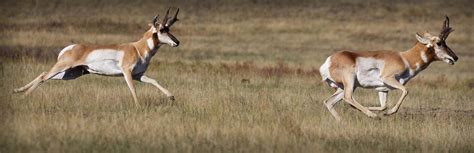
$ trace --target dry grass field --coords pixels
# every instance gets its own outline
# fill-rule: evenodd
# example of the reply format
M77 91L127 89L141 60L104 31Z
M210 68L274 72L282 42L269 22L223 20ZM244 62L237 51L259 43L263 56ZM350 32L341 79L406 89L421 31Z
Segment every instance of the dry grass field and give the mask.
M158 2L154 0L123 1L113 0L100 1L86 0L76 1L44 0L1 1L0 28L0 152L359 152L474 152L474 68L474 30L474 5L468 0L424 1L382 1L368 0L317 1L249 0L240 1L224 0ZM397 114L385 117L380 112L381 120L371 119L341 101L336 107L344 121L337 123L321 102L334 91L320 81L318 69L328 55L342 49L363 50L388 49L402 51L409 49L415 42L415 32L428 31L436 35L439 31L445 14L449 15L455 30L448 39L448 44L461 59L453 66L437 61L406 85L410 93ZM88 75L69 81L48 81L23 100L20 94L12 94L12 90L27 83L54 64L58 52L64 47L73 43L112 44L139 40L155 13L163 14L168 6L180 7L180 21L174 25L172 32L182 42L178 48L163 46L154 58L146 75L158 80L177 97L174 103L151 85L135 82L139 100L143 108L136 108L123 78ZM365 106L378 105L377 92L360 88L356 93L356 98ZM393 105L401 92L395 91L389 94L389 106Z

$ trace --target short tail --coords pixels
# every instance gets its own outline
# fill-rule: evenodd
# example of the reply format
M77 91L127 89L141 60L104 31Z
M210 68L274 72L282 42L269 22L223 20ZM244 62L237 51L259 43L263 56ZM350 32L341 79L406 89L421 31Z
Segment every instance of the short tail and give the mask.
M329 68L331 64L331 57L332 56L328 57L323 65L321 65L320 69L319 69L322 80L323 81L327 81L325 80L330 79Z

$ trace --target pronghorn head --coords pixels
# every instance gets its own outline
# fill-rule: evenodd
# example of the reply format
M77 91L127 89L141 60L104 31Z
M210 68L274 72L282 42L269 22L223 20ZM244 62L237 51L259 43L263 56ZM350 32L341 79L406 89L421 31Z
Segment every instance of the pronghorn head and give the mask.
M160 44L167 44L173 47L175 47L179 46L179 40L170 33L170 29L174 22L178 21L177 16L179 11L179 7L172 18L170 18L168 17L170 9L168 9L164 18L160 24L158 20L158 15L154 17L152 24L151 29L154 35L156 33Z
M454 29L452 29L449 25L449 19L446 15L443 25L442 29L439 35L440 36L434 36L428 33L425 33L422 35L418 33L416 35L417 40L421 43L426 45L429 49L430 50L434 51L436 56L436 60L441 60L449 64L453 65L458 59L458 58L454 52L447 46L446 41L446 40L448 36Z

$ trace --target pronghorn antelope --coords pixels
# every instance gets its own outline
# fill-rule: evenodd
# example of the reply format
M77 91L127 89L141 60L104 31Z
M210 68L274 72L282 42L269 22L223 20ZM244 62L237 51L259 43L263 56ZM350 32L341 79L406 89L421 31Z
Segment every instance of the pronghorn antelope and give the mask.
M76 44L70 45L61 50L59 54L57 63L48 71L41 74L31 82L20 88L14 89L15 93L27 91L24 96L29 94L41 84L46 81L51 79L56 80L67 80L74 79L89 73L107 76L124 76L126 82L130 90L136 106L140 106L138 102L133 81L134 80L152 84L174 101L174 96L166 89L161 86L157 81L146 76L145 73L153 56L154 56L161 45L166 44L176 48L180 43L170 32L170 28L177 20L179 8L171 19L168 16L170 9L168 9L164 18L160 24L158 20L158 15L153 18L152 24L149 24L150 28L146 31L141 39L135 42L126 43L114 45L94 45Z
M384 113L390 115L397 112L403 100L407 96L408 92L404 86L408 81L430 65L432 62L442 60L449 64L453 65L458 59L454 52L446 45L446 40L448 36L453 30L449 25L449 18L446 16L441 32L437 37L427 33L422 34L416 33L417 42L412 48L404 52L386 51L362 51L358 52L340 51L328 57L324 64L320 68L320 73L323 80L331 87L336 89L335 93L323 102L332 115L339 121L341 118L334 109L334 105L342 99L370 117L375 118L378 116L371 111L382 111L387 108L386 103L387 95L390 90L397 89L402 91L401 96L393 108ZM356 87L372 88L378 91L380 107L364 107L355 100L352 95Z

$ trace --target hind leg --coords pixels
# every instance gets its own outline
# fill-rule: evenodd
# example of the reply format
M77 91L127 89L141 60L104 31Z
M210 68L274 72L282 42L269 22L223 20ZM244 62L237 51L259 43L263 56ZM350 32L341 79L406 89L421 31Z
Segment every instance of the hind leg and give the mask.
M77 78L81 76L89 73L86 66L76 66L71 68L70 68L64 71L60 72L56 75L49 79L54 80L72 80Z
M343 90L340 88L338 88L334 94L327 98L324 102L325 105L332 115L337 121L340 121L341 119L337 112L335 111L334 106L334 105L342 99L344 94L343 95Z
M16 93L23 92L29 88L34 84L36 84L34 83L38 81L45 75L46 75L47 72L42 72L41 74L29 83L22 87L16 89L15 88L13 92Z
M380 105L379 107L368 107L369 110L378 111L382 111L386 109L387 108L386 103L387 99L388 91L380 91L378 92Z
M23 96L24 97L26 97L28 95L40 85L47 80L51 79L53 77L61 72L65 71L66 70L71 67L70 64L66 64L62 63L63 64L56 63L50 71L44 75L42 75L37 79L33 81L31 86L28 89Z

